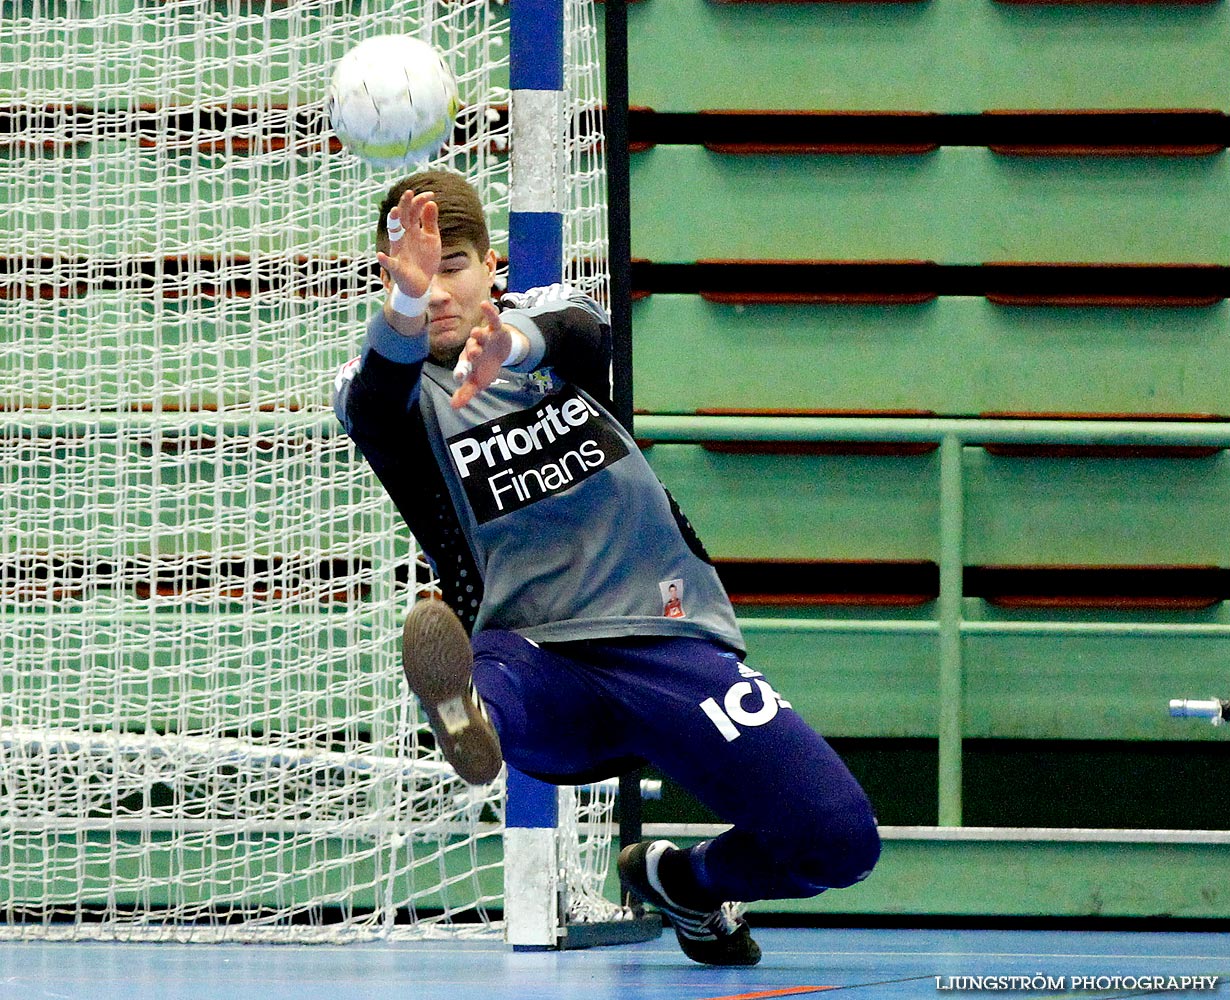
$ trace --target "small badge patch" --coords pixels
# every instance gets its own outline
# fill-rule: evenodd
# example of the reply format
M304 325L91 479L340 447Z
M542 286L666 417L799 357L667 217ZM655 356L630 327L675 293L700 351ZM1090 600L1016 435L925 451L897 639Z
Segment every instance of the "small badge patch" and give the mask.
M663 616L670 618L685 618L686 614L683 604L683 579L678 579L660 582L659 587L663 605Z
M525 384L526 389L538 395L549 395L557 390L553 369L546 368L537 370L530 374Z

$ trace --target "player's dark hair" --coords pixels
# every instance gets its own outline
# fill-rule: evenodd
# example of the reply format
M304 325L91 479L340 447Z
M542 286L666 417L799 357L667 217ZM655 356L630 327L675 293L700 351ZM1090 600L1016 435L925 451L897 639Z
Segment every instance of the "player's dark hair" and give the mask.
M426 170L401 180L390 189L380 206L377 228L377 249L388 252L387 216L390 210L397 205L406 190L418 192L432 191L439 209L439 224L442 246L453 247L463 243L471 245L481 257L491 246L482 203L476 190L458 173L442 170Z

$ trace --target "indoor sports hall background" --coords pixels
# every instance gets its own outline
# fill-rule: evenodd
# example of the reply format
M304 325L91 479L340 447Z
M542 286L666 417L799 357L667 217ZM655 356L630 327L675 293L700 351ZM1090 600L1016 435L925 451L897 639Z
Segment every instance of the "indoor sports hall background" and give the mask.
M886 840L883 861L867 883L811 900L752 905L764 924L1084 923L1179 929L1230 916L1227 736L1204 720L1170 718L1170 698L1230 698L1230 315L1230 13L1225 2L636 0L628 6L632 360L636 437L707 545L735 601L755 665L841 751L876 803ZM117 937L180 937L142 913L175 913L225 935L229 916L244 910L275 939L341 920L359 938L414 918L483 930L500 909L498 798L465 798L446 774L424 772L407 797L380 744L431 754L400 683L390 641L409 595L431 582L374 483L327 421L330 373L353 352L374 289L362 247L385 183L322 138L318 92L347 43L389 28L386 3L15 0L0 12L0 921L9 937L53 938L59 924L118 919ZM717 997L902 980L864 995L931 995L934 973L1217 971L1230 963L1221 934L1181 939L821 936L814 928L778 942L777 969L686 979L672 941L600 953L513 957L480 942L467 967L476 994L505 982L511 995ZM25 943L0 947L0 995L65 975L71 983L193 984L219 979L196 953L75 951ZM360 947L339 966L279 956L229 982L235 997L263 973L302 986L334 979L359 991L421 972L426 996L465 996L456 973L433 966L455 943L401 953ZM506 86L501 4L430 4L466 87L491 68ZM448 162L473 174L502 217L507 210L507 120L464 121ZM590 263L602 241L592 136L576 154L573 246ZM705 837L714 820L669 785L643 808L646 836ZM585 79L600 80L601 10ZM584 262L573 278L603 285Z
M1036 835L1001 828L1225 830L1228 814L1206 789L1226 775L1225 737L1205 723L1168 718L1167 700L1227 690L1228 493L1226 264L1230 262L1226 104L1230 86L1230 16L1222 3L768 3L648 0L630 6L631 93L633 136L648 145L631 155L633 285L648 294L634 304L635 401L649 457L718 560L743 618L754 660L853 764L889 827L924 827L887 842L882 878L801 907L872 912L1221 916L1228 897L1205 879L1225 858L1222 837L1136 834ZM932 824L997 829L935 835ZM684 48L668 25L689 26Z

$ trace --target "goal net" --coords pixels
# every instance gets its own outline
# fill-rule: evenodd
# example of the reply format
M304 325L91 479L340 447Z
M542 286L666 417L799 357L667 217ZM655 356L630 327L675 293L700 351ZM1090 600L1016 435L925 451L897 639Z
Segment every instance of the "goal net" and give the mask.
M506 249L509 177L507 8L484 0L266 0L14 0L0 25L0 631L0 937L339 940L489 931L502 900L503 783L470 789L444 765L399 673L399 623L416 593L435 585L427 564L329 411L332 374L356 349L380 291L371 248L376 206L399 173L369 169L332 142L323 102L333 63L366 36L402 31L433 40L455 70L464 107L454 137L437 161L466 172L491 206L494 245ZM606 280L598 56L590 0L567 0L567 278L605 300ZM569 792L561 856L575 914L608 916L600 891L609 864L611 792Z

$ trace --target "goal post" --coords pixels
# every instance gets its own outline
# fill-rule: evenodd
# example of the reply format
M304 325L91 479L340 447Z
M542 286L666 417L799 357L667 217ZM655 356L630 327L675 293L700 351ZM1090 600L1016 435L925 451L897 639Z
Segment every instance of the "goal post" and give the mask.
M566 0L510 0L510 97L511 161L509 229L509 288L515 291L577 278L587 267L602 266L604 301L610 302L608 242L601 215L592 222L602 233L603 257L596 260L569 260L565 220L579 218L570 208L569 195L573 179L605 171L601 106L570 103L579 61L567 58L569 40L576 37L567 24L573 10ZM660 934L660 921L618 906L603 906L594 891L569 884L567 873L582 870L565 855L576 839L560 816L575 816L572 796L508 767L505 841L506 939L516 950L567 946L571 924L573 943L583 946L644 940ZM639 808L640 782L619 784L624 801L631 795ZM586 898L560 907L556 903L571 896ZM585 934L576 933L580 923L588 924Z
M430 568L328 410L332 373L352 354L380 292L370 250L376 204L397 175L364 167L331 141L323 104L332 64L362 38L399 29L434 41L452 65L464 105L453 140L435 161L466 173L490 207L493 243L515 259L517 182L510 174L510 21L519 11L482 0L376 0L222 5L208 0L16 0L0 26L0 470L0 925L0 937L207 940L338 941L497 932L507 895L504 783L469 789L444 765L396 664L400 620L415 595L434 586ZM563 66L552 155L568 179L557 183L560 275L607 301L600 72L592 0L561 0ZM603 914L602 888L610 863L613 792L606 788L559 792L556 873L569 898L559 912Z
M563 196L566 167L563 155L566 143L564 50L565 46L564 3L560 0L510 0L510 136L509 288L514 292L562 281L564 269ZM567 888L559 882L560 862L556 832L559 828L559 791L508 766L507 771L507 806L505 840L507 940L516 950L557 946L564 918L557 901Z

